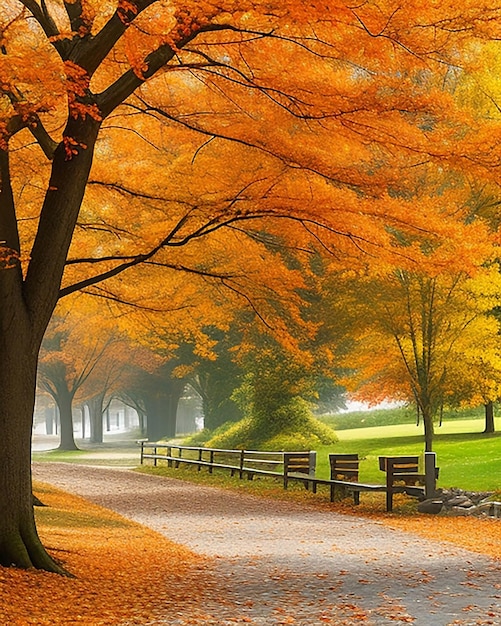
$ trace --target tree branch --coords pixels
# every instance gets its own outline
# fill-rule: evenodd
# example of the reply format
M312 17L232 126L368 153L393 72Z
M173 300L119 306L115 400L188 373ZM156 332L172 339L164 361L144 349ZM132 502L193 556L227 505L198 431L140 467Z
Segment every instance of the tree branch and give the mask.
M126 4L131 7L126 9L122 6L119 6L113 15L94 37L86 39L81 39L77 44L71 54L71 60L78 65L86 70L91 77L119 40L135 18L147 8L159 0L132 0Z
M171 61L176 56L176 52L172 47L167 44L163 44L147 56L144 62L146 68L140 76L135 70L131 69L126 72L103 92L97 96L98 104L104 119L114 110L114 109L128 98L136 89L150 78ZM228 26L224 25L212 24L201 28L187 35L183 38L176 42L176 49L182 49L190 42L203 33L228 30Z
M338 185L352 190L358 193L362 189L361 185L356 185L352 182L336 177L328 175L310 166L306 166L294 161L287 157L271 150L265 146L221 132L215 132L204 129L183 119L177 118L157 107L150 106L145 100L136 95L136 98L147 108L143 109L133 104L127 102L125 106L149 115L155 114L191 130L213 139L217 138L247 147L256 149L278 160L286 166L292 169L299 169L310 172L321 177L325 180ZM207 146L207 140L203 145L197 149L197 154L203 146Z
M44 2L42 2L42 9L35 0L20 0L21 3L28 9L39 24L48 38L56 37L60 34L55 23L52 19L48 12Z
M79 32L82 27L85 27L85 23L82 17L82 4L81 0L64 0L64 4L70 23L72 31Z
M16 217L14 199L11 181L9 158L9 154L7 150L0 150L0 271L3 263L7 263L9 268L16 259L19 260L19 256L21 251L19 234ZM14 258L3 259L2 248L10 250Z
M48 160L52 160L55 152L59 144L57 141L53 140L43 125L38 116L32 116L29 123L28 127L31 133L38 143Z
M129 307L139 310L157 313L163 313L183 310L193 308L193 305L187 305L172 307L167 306L161 308L149 306L126 300L109 291L99 287L95 289L83 289L83 293L93 297L97 297Z

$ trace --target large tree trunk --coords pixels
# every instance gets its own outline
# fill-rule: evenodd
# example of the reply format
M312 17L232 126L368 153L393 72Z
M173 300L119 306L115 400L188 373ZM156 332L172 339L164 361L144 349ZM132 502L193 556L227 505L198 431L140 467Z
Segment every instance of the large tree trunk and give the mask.
M14 565L25 568L34 567L64 573L64 569L49 556L40 542L35 525L32 500L31 467L31 440L36 378L37 352L34 348L28 321L11 307L11 316L5 314L9 302L2 299L3 314L0 314L0 351L2 358L2 367L0 367L0 430L1 436L0 453L0 564L4 566ZM0 281L0 286L5 289L6 273L1 271L4 275Z
M38 537L33 514L31 478L31 440L35 395L37 362L41 341L57 302L67 254L84 193L92 161L93 149L100 124L94 120L69 118L65 135L74 138L82 149L69 160L64 145L60 144L54 156L51 178L39 220L37 233L25 279L18 258L20 250L7 153L0 149L0 352L2 362L0 374L0 563L7 566L33 567L63 574L65 570L53 560L45 550Z

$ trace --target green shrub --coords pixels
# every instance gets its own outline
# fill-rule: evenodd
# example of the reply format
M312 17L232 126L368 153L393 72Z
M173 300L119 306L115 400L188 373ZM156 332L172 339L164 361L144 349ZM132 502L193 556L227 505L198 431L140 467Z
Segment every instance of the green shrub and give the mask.
M238 449L286 450L295 451L316 449L319 445L329 445L338 441L337 436L333 430L310 415L298 424L293 422L281 432L263 431L262 423L247 418L231 425L223 432L214 433L214 436L204 443L208 447Z

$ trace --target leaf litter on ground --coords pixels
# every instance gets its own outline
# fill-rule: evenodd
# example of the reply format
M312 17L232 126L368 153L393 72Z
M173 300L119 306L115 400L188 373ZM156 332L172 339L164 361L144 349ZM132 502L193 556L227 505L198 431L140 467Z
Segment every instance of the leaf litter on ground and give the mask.
M157 533L83 499L58 490L47 485L36 484L36 494L47 507L37 507L36 512L39 535L51 555L63 565L75 578L64 577L41 571L0 567L0 623L11 626L79 624L83 626L105 626L130 623L146 624L157 617L175 614L178 608L198 607L200 598L210 585L208 578L208 560L182 546L169 541Z
M47 506L36 508L38 530L44 545L76 578L69 578L34 570L26 571L0 567L0 621L15 626L70 624L89 626L148 624L169 614L173 620L181 618L189 623L190 610L195 624L200 622L203 599L216 593L211 575L211 559L205 558L145 527L130 521L115 513L45 484L37 483L36 494ZM312 498L306 490L294 489L283 495L288 499L345 514L356 514L395 528L417 534L431 540L446 541L499 560L501 556L501 520L465 517L429 516L412 511L412 501L402 495L396 498L395 513L389 514L382 511L377 495L369 496L356 508L348 500L332 503ZM281 497L273 488L262 492L262 497Z

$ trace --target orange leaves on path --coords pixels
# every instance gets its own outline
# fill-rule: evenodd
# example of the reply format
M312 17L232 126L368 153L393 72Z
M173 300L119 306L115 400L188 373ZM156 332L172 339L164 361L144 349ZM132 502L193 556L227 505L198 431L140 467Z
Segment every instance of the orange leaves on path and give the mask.
M409 532L415 533L430 540L450 542L477 553L484 554L496 559L501 559L501 522L496 519L468 517L453 517L439 516L430 518L430 516L416 514L396 517L385 516L384 523L392 527Z
M18 570L11 568L0 568L0 623L14 626L68 624L81 624L85 626L106 626L125 623L147 623L155 617L169 618L181 609L196 607L201 600L207 577L204 560L184 547L174 544L152 531L84 500L43 485L36 488L36 494L48 506L37 510L39 532L50 553L63 564L76 578L65 578L47 572Z

